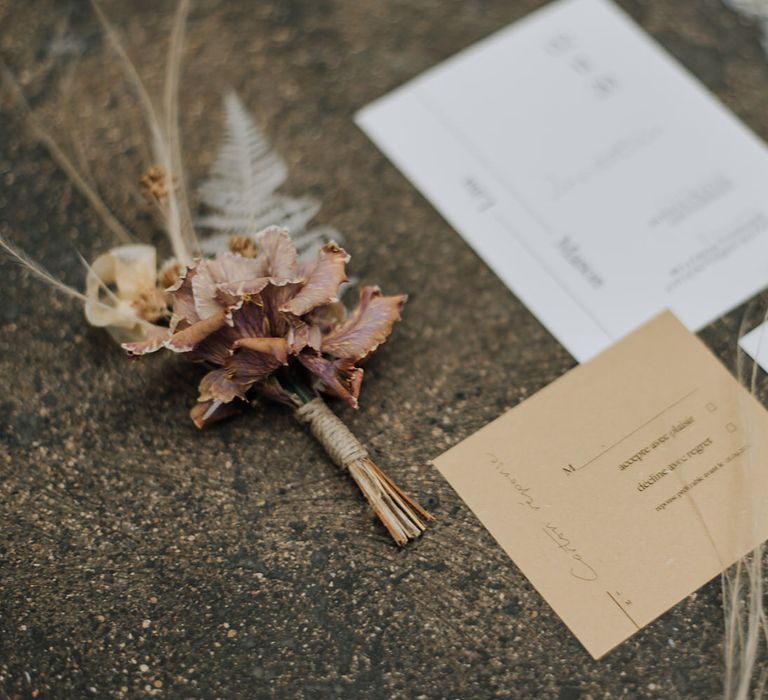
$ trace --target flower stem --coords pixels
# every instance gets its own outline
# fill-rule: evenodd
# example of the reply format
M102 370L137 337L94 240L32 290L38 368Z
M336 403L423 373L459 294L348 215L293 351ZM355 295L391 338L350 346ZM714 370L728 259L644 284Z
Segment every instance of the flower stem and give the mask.
M426 528L427 522L434 518L396 485L371 459L367 451L341 420L328 408L321 398L317 397L295 410L296 419L308 425L309 429L337 465L348 471L361 490L376 514L397 544L402 547L410 540L420 535Z
M297 383L295 384L292 383L293 388L296 393L304 404L306 404L313 400L314 398L308 389L304 387Z
M315 398L314 393L291 373L290 370L284 373L283 380L296 395L300 400L302 405L307 404Z

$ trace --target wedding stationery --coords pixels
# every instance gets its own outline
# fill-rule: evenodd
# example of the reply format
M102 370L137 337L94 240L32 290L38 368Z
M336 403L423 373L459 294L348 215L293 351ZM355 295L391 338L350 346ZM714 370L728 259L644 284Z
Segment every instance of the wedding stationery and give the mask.
M434 464L591 654L598 659L768 538L768 413L670 312L664 312L589 362L579 366L439 457Z
M607 0L559 0L482 41L358 112L357 122L579 362L587 360L665 308L671 308L689 329L697 330L765 287L768 252L768 156L765 145L615 5Z
M747 333L739 340L739 344L744 351L768 373L768 322L764 322Z

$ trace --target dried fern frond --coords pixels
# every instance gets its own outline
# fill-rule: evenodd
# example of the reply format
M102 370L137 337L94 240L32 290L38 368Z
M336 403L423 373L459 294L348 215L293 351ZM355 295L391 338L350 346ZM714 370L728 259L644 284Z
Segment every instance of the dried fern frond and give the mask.
M256 125L235 92L231 91L224 97L225 117L224 137L209 178L199 189L200 200L211 212L197 219L198 225L218 233L201 242L202 251L211 255L225 250L229 234L254 235L268 226L275 225L289 229L299 253L314 252L324 243L331 239L339 241L341 237L337 231L328 227L306 228L310 221L320 210L320 203L312 197L290 197L276 192L286 181L289 169Z

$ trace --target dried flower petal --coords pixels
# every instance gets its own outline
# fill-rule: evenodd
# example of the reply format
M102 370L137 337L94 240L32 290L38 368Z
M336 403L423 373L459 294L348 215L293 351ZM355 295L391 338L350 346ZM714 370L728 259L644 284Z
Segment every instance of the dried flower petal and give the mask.
M195 301L192 284L196 271L196 267L187 267L181 274L174 285L166 290L172 297L172 306L173 314L170 325L171 330L174 331L181 320L183 320L190 324L194 323L200 320L195 305Z
M266 337L271 335L269 327L270 325L265 312L264 307L250 300L244 300L240 305L230 310L231 324L235 331L238 337Z
M200 342L190 354L190 360L197 362L206 362L218 366L223 366L230 358L235 341L240 337L236 330L225 325L215 332L210 335Z
M282 306L281 310L301 316L320 306L338 301L337 294L340 285L347 280L344 267L351 257L345 251L331 241L319 250L316 262L308 272L305 282L299 293Z
M190 410L190 416L197 428L201 429L207 425L227 418L240 412L237 403L223 403L216 400L211 401L199 402Z
M286 317L290 326L286 336L290 353L295 355L302 351L304 348L309 347L319 352L322 346L322 332L319 326L307 324L299 318L288 314Z
M328 334L331 330L345 321L347 317L347 310L343 303L339 301L315 308L308 314L306 319L309 324L319 329L322 334Z
M170 350L177 353L184 353L192 350L206 338L226 324L225 314L225 310L221 310L209 318L197 322L182 330L177 332L165 343L165 347Z
M383 296L378 287L363 287L360 291L359 304L348 320L331 331L323 340L323 352L335 357L349 359L357 361L364 358L384 342L391 332L393 324L400 319L400 311L407 299L406 295Z
M299 360L320 382L319 390L346 401L353 408L358 408L358 399L364 373L362 369L355 367L353 361L344 359L331 361L318 354L306 352L298 355Z
M241 285L245 285L258 276L260 266L255 260L232 254L227 253L215 259L198 261L195 266L195 274L192 280L192 290L196 312L201 319L209 317L232 302L231 294L226 293L222 299L222 284L236 289Z
M225 282L217 284L217 290L231 297L252 296L260 293L271 282L271 278L266 277L234 282Z
M273 338L255 337L253 338L241 338L235 341L234 348L239 349L241 348L271 355L281 364L286 364L288 360L287 344L285 338Z
M203 261L217 283L226 282L244 281L256 278L260 276L261 264L253 259L230 253L225 253L213 259Z
M201 320L212 316L220 310L222 306L217 299L217 291L216 282L211 273L210 268L205 261L201 261L196 264L195 274L191 281L192 290L196 314Z
M287 347L284 338L270 338L266 339L251 339L256 340L272 341L261 345L257 344L257 350L251 349L244 345L238 348L227 362L226 366L228 375L236 382L248 386L267 377L275 370L287 362ZM246 341L241 339L240 344Z
M212 371L205 375L200 382L199 389L200 394L198 400L202 402L217 400L227 404L237 398L245 399L245 394L243 390L243 386L231 380L227 375L226 370L222 368Z
M289 315L280 310L283 305L298 292L301 285L297 283L288 283L280 286L269 285L260 293L258 300L263 307L265 318L270 330L268 335L277 336L286 336L291 326Z
M280 383L273 375L263 380L253 384L252 389L264 398L271 400L276 401L292 408L297 406L292 394L285 390Z
M296 282L300 281L297 268L297 257L296 252L287 230L273 225L256 236L257 244L262 252L256 259L261 266L261 272L258 276L275 278L277 280Z
M166 328L148 324L144 330L145 334L149 336L145 341L125 342L121 344L122 348L129 352L133 356L140 356L154 352L164 347L166 343L170 338L172 333Z

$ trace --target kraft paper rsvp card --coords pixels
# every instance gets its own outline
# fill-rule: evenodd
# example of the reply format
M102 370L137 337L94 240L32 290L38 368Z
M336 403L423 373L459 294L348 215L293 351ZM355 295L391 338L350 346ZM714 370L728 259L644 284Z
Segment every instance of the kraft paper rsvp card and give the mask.
M602 656L768 538L768 412L744 390L705 346L667 311L587 363L581 365L439 457L436 466L595 659Z

